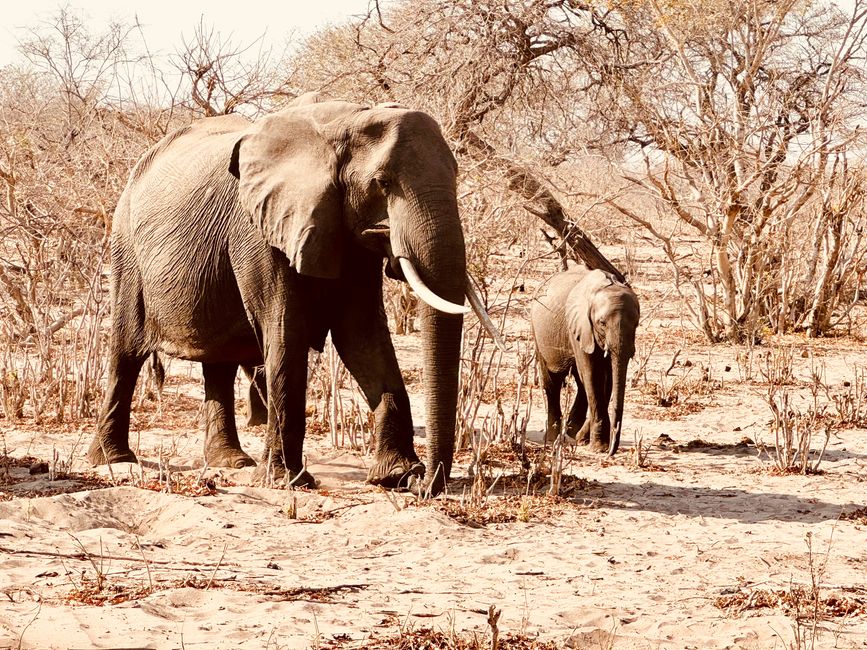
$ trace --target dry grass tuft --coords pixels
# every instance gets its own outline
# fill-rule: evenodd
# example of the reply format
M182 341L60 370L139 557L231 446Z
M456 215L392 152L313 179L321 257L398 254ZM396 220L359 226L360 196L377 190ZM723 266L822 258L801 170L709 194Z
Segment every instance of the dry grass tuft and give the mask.
M547 521L561 514L574 504L563 498L541 495L504 495L486 499L483 503L473 503L449 499L435 501L437 509L461 524L474 528L482 528L490 524L538 521Z
M365 641L354 641L342 635L329 640L320 641L318 647L322 650L489 650L494 647L500 650L559 650L563 647L562 643L535 640L521 634L507 634L499 637L495 647L487 634L473 633L458 634L454 632L441 632L428 627L423 627L416 629L401 629L391 634L375 632Z
M91 606L111 606L143 599L155 593L175 589L189 588L203 590L222 589L256 594L273 601L305 601L321 603L331 603L335 594L357 592L366 588L367 584L340 585L325 587L301 587L285 588L274 585L251 582L241 582L234 579L217 580L194 576L189 576L181 579L148 584L141 583L129 584L119 581L102 580L85 577L68 593L62 599L65 604Z
M721 595L712 602L717 609L725 610L728 616L737 617L749 611L768 609L780 611L789 616L800 619L812 618L817 611L820 620L867 615L867 599L860 597L849 598L840 594L831 594L815 599L810 588L805 586L794 586L788 589L765 589L741 588L734 593Z
M847 521L851 521L859 525L867 526L867 507L862 507L853 511L841 513L839 520Z
M18 498L30 498L47 497L68 493L109 487L114 484L100 475L90 472L75 472L59 469L57 459L52 463L29 455L17 458L0 453L0 501L7 501ZM31 483L47 473L48 481L30 489L19 487Z

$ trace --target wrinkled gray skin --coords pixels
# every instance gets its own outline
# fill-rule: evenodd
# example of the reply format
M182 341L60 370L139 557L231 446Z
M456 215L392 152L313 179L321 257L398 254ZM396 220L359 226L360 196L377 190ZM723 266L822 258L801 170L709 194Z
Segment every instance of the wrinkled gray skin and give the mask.
M247 426L253 426L267 424L268 409L267 406L267 389L265 381L265 374L263 366L250 367L245 365L242 369L247 378L250 382L249 387L247 405Z
M209 465L239 467L255 463L240 447L233 414L233 382L238 366L264 365L268 414L267 444L256 476L285 476L297 485L316 485L312 476L302 471L308 348L321 349L327 332L375 413L375 458L367 479L374 484L399 485L424 476L425 469L414 452L411 409L386 322L382 296L383 257L398 278L397 256L411 260L424 282L442 298L460 304L465 290L465 253L456 200L456 163L436 123L426 114L392 106L368 107L305 96L299 102L253 123L238 115L203 119L164 138L139 160L115 210L111 243L113 322L107 395L87 457L95 464L137 460L128 443L130 405L137 376L145 358L155 350L202 363L205 386L205 458ZM421 306L426 389L428 459L427 488L439 493L450 473L453 453L462 318ZM371 234L368 229L387 217L389 229Z
M591 443L594 450L614 454L619 446L627 366L635 351L635 334L640 315L639 302L630 287L617 281L612 275L599 270L589 271L585 268L577 268L555 275L536 299L531 309L531 318L541 379L546 396L548 413L546 437L550 442L560 434L562 420L560 393L566 376L571 373L576 379L577 393L563 431L583 444Z

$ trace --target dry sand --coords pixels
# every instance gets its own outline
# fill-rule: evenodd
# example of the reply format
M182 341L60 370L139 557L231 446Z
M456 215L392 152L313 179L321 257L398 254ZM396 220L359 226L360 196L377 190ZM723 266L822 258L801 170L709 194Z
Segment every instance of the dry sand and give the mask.
M501 610L499 632L576 648L795 648L799 632L816 648L867 648L867 518L838 519L867 505L867 430L835 428L817 476L774 475L747 439L768 441L770 411L763 397L768 385L756 370L748 379L744 350L726 346L706 347L690 331L665 321L660 296L646 298L639 354L650 357L637 387L629 388L624 450L611 462L582 448L568 448L564 498L546 499L547 479L531 480L532 498L520 499L528 478L509 454L491 460L490 476L503 475L486 504L469 504L468 454L461 455L447 498L424 504L404 493L388 495L363 483L369 459L359 452L334 448L322 434L307 437L309 467L321 482L320 490L294 492L250 486L250 470L210 471L215 493L199 497L127 486L95 487L29 475L27 468L12 468L0 482L0 648L362 648L369 638L397 638L401 629L488 633L487 610L492 604ZM148 404L133 416L143 466L115 465L109 482L156 483L158 449L170 455L170 467L189 487L198 481L203 433L195 420L202 388L187 364L175 361L161 416ZM867 364L867 346L851 339L817 343L794 337L782 342L795 350L796 391L806 396L810 370L823 363L826 384L841 394ZM9 457L72 458L74 471L83 472L92 423L64 428L1 423ZM823 614L797 622L790 605L801 587L805 607L817 592ZM544 414L538 393L528 432L532 458L538 459ZM242 442L256 458L262 451L262 427L241 429ZM416 363L417 337L396 339L405 368ZM634 433L651 444L644 468L635 467ZM659 406L652 384L681 397L678 405ZM420 384L412 385L418 434L422 434ZM836 596L839 616L824 616L828 598ZM52 496L25 496L51 488L77 490ZM757 348L751 360L757 369L769 349ZM664 375L677 349L681 350L669 375ZM809 628L819 618L814 645ZM515 331L526 337L525 321ZM696 381L706 371L710 382Z

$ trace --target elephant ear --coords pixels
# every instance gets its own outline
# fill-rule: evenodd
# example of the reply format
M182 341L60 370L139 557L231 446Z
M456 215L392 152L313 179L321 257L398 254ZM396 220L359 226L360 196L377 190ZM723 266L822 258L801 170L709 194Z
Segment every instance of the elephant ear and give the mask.
M322 137L312 116L305 110L286 109L258 120L235 144L228 169L239 181L239 201L268 243L284 252L293 268L300 274L332 279L340 276L343 232L343 199L338 184L337 156L332 146Z
M602 289L613 284L612 276L600 270L593 270L586 274L569 293L566 308L566 319L569 330L578 341L581 350L586 354L592 354L596 348L596 343L593 326L593 316L592 311L595 294Z

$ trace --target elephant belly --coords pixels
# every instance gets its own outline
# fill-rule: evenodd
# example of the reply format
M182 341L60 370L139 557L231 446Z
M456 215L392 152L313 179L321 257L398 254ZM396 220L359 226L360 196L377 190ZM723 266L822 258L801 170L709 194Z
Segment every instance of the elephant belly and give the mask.
M569 347L554 345L546 348L544 354L540 351L547 367L551 372L562 373L571 370L575 364L574 354L570 345ZM566 342L568 346L568 338Z
M213 251L187 247L185 256L181 249L167 252L168 254L139 259L139 265L142 275L146 335L151 346L179 358L208 362L256 362L261 356L255 336L248 320L236 281L226 257L215 255Z

